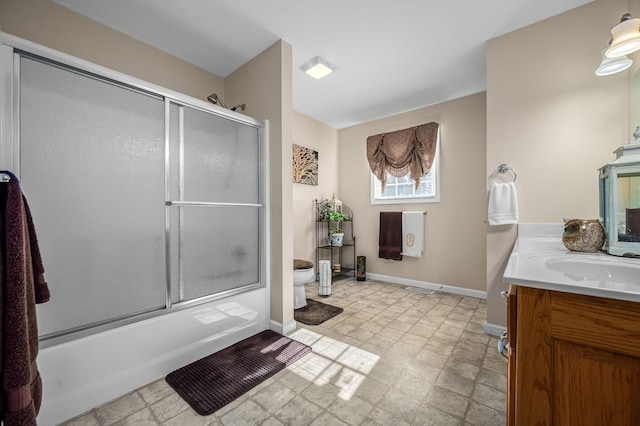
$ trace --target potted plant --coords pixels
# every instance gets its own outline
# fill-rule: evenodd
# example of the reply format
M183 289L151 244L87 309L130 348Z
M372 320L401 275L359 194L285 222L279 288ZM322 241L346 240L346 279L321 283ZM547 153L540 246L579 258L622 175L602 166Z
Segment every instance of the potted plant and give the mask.
M340 224L343 221L348 220L348 215L340 211L332 210L328 212L328 220L333 223L330 229L331 241L331 245L336 246L340 246L343 244L343 240L344 234Z
M318 218L321 221L329 221L330 219L330 215L333 210L331 208L328 204L324 203L319 209Z

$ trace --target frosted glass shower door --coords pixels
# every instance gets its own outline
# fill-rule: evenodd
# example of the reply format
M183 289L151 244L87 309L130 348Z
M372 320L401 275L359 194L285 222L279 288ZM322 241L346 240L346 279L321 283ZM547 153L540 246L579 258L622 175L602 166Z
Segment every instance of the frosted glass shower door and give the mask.
M33 214L45 268L45 273L52 295L50 302L37 307L40 336L53 335L148 311L164 308L166 304L164 178L164 100L71 70L23 56L20 61L20 179Z
M172 140L171 152L176 154L172 160L172 181L178 184L171 186L171 228L178 231L172 233L171 252L178 265L179 292L172 294L172 302L182 302L222 293L232 290L260 284L260 258L261 226L259 136L258 128L217 116L207 112L182 106L178 109L172 109L172 115L179 114L178 118L172 116L172 123L177 121L181 131L177 140Z

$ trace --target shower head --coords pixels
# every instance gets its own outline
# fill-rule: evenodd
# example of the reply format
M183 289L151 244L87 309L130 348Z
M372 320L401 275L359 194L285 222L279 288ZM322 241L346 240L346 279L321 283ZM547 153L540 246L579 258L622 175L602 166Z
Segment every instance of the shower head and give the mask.
M215 92L213 93L207 97L207 100L212 103L216 105L218 105L231 110L231 111L235 111L239 109L240 111L244 111L246 108L246 104L240 104L235 106L231 108L228 108Z
M207 97L207 100L216 105L219 105L225 108L227 108L223 101L220 99L216 93L213 93Z

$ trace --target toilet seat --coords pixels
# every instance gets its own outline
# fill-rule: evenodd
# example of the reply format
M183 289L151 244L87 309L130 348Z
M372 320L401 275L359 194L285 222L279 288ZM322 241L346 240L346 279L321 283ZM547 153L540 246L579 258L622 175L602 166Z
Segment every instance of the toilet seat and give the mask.
M300 259L294 259L294 270L298 270L307 269L313 268L313 263L309 261Z

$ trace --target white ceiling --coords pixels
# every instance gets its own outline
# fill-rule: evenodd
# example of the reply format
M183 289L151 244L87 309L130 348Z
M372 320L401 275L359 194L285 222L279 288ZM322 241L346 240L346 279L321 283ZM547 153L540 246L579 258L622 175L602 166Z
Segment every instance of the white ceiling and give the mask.
M338 129L486 90L485 41L587 3L592 0L483 0L326 0L319 2L299 0L56 0L56 2L128 35L205 69L224 78L281 38L293 47L293 106L295 110ZM321 80L314 80L300 70L299 66L318 54L337 67L336 72ZM210 93L202 93L203 100Z

